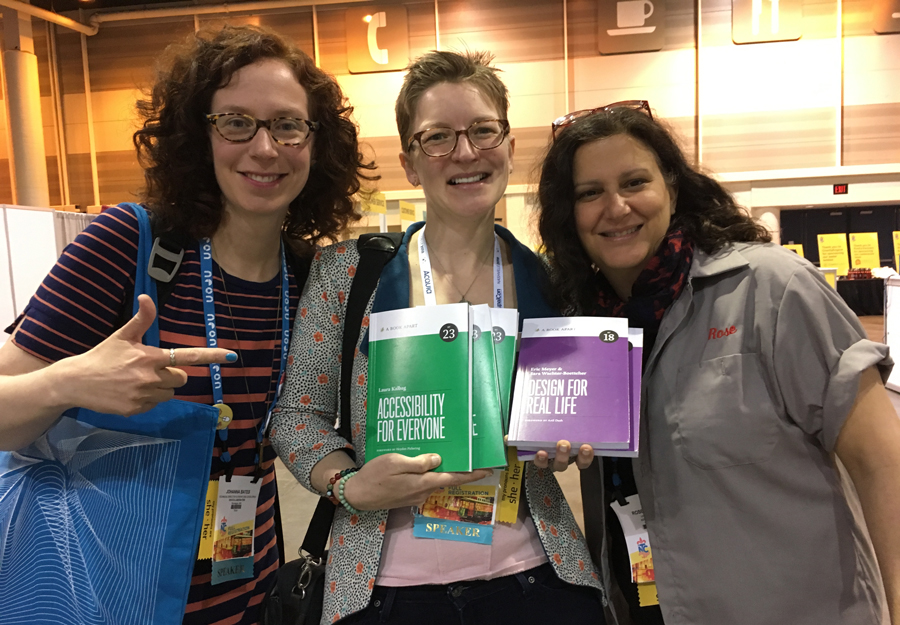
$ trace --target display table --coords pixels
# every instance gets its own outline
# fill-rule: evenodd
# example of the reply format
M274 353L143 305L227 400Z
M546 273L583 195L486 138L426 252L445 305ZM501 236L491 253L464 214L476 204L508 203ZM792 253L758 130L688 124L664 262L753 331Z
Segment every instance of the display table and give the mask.
M837 280L837 291L854 313L859 316L884 314L884 298L885 280L880 278L873 279L851 280Z

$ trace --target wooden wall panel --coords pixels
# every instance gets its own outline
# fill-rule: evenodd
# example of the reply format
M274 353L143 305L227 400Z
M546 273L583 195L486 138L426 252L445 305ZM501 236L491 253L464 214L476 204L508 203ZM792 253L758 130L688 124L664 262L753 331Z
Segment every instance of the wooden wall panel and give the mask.
M151 84L154 76L156 60L170 44L183 42L194 30L193 18L181 18L163 23L144 22L134 25L104 24L98 34L87 38L91 87L91 91L99 91L144 88Z
M597 0L568 0L567 4L568 30L567 35L569 48L568 53L570 58L581 57L592 57L598 55L597 30Z
M50 73L48 43L48 39L46 33L45 22L38 20L33 20L33 29L35 53L38 61L38 69L40 94L42 98L51 96L50 83Z
M90 156L86 153L79 154L69 154L67 158L67 165L69 177L70 203L78 205L83 209L94 204L91 169L90 164Z
M400 165L398 155L401 150L400 136L367 137L362 140L364 154L373 155L378 168L377 173L382 178L373 184L379 191L407 190L412 188L405 175L404 171Z
M516 147L514 157L514 168L510 178L510 184L537 184L539 177L539 165L548 145L550 138L550 129L549 124L541 127L513 128L512 133L516 139Z
M835 158L834 131L834 108L814 109L752 113L733 115L706 115L703 119L703 165L717 172L754 171L834 166Z
M863 165L881 163L900 163L900 103L888 103L845 107L843 121L844 126L843 145L843 161L845 165Z
M5 158L0 160L0 204L13 204L12 185L10 173L10 163L9 159Z
M209 29L214 30L220 28L226 24L236 25L256 25L271 29L292 40L294 44L310 56L314 56L312 12L310 8L288 8L280 12L267 12L254 15L219 17L201 17L200 21L201 29Z
M348 74L346 43L345 12L341 9L327 9L323 8L317 10L320 64L322 68L334 74Z
M62 94L84 94L84 78L80 34L60 28L57 32L57 53L59 70L60 90Z
M436 49L435 20L434 7L433 3L406 3L408 17L409 39L409 54L411 60L416 58L429 51Z
M59 182L58 161L57 156L45 156L48 175L49 200L51 205L61 205L63 201L61 189Z
M490 2L475 0L444 0L439 3L439 13L442 49L461 50L487 50L494 54L498 63L522 62L563 59L563 8L561 0L497 0Z
M100 183L100 199L102 204L116 204L126 201L135 201L144 182L143 172L139 165L134 151L98 152L97 159L98 176Z

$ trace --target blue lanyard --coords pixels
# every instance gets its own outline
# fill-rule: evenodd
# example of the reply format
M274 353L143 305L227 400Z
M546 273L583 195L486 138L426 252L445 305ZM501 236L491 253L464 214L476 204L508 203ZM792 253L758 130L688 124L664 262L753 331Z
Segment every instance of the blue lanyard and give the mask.
M290 296L287 266L283 242L281 248L281 280L282 302L281 354L279 375L275 395L260 426L257 435L257 452L254 462L258 479L261 473L262 445L271 420L272 415L282 389L290 338ZM207 347L217 347L217 332L214 299L214 284L212 266L212 250L209 238L202 238L200 244L201 284L205 333ZM210 364L213 398L213 403L224 407L221 368L219 364ZM230 454L227 448L228 426L216 430L223 449L219 457L226 465L226 471L229 478L232 472Z

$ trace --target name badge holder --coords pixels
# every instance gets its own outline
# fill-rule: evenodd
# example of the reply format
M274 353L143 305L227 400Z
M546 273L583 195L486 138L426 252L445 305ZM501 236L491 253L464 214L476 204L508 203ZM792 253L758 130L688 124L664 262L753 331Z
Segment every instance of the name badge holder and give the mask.
M281 249L281 285L282 299L281 322L281 352L280 367L275 395L258 430L256 440L255 468L253 476L233 476L234 468L228 444L228 431L233 418L233 411L224 401L221 368L217 362L209 365L212 385L213 405L220 411L216 439L226 474L209 483L198 560L212 560L212 585L238 579L253 578L255 547L254 542L256 512L262 477L263 445L271 422L271 418L282 389L290 337L290 297L288 273L283 242ZM200 241L201 285L206 345L211 348L218 347L215 308L211 242L207 237Z
M639 604L642 608L658 604L656 584L648 533L640 499L637 493L624 499L624 504L620 501L614 501L610 504L618 519L622 528L629 555L632 581L637 585Z

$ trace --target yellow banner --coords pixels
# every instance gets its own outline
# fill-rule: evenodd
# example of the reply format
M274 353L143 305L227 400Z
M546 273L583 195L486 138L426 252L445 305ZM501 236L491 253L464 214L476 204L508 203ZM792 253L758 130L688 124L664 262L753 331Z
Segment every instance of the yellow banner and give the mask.
M893 246L895 265L895 269L900 273L900 231L894 231L892 234Z
M384 194L379 192L374 192L369 197L363 196L361 198L361 207L363 212L382 214L386 214L387 212L386 199Z
M416 208L414 203L403 201L399 201L399 214L402 228L405 229L409 225L416 221Z
M849 268L847 241L847 237L845 233L837 233L835 234L821 234L817 236L819 255L820 267L827 268L835 268L838 275L847 275Z
M866 268L870 269L880 267L880 256L879 251L878 236L876 232L869 233L852 233L849 235L850 241L850 252L852 268Z
M800 257L804 257L803 244L784 244L781 246L797 253Z

